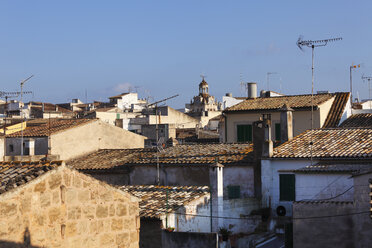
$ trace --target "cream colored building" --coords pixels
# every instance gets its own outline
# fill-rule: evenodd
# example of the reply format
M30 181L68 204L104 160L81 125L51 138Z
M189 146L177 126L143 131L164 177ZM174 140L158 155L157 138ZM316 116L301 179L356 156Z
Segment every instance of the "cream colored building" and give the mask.
M209 120L221 114L222 104L215 99L215 97L209 94L209 84L205 81L204 76L202 81L199 85L199 95L194 96L193 100L191 100L190 104L186 104L185 106L187 110L187 114L199 120L200 127L204 127L208 124Z
M0 194L0 247L48 247L52 248L61 247L69 248L74 247L124 247L135 248L139 247L139 234L140 224L138 198L70 168L58 162L51 163L45 162L25 163L19 164L14 163L2 163Z
M272 137L274 141L280 141L281 126L280 125L280 118L281 110L284 105L293 109L293 137L311 128L311 122L312 116L311 112L312 101L314 106L313 119L313 128L330 127L336 127L351 114L350 107L349 93L328 93L326 94L316 94L312 100L310 95L299 95L285 96L267 97L249 98L244 101L226 109L223 113L224 117L224 121L221 126L220 131L222 141L230 143L237 142L253 142L253 123L259 120L263 114L271 114Z
M96 119L63 119L43 120L38 121L36 120L27 122L23 131L23 151L24 159L40 159L46 156L55 156L60 159L65 160L74 158L101 149L143 148L145 137L111 125ZM6 135L5 148L6 160L20 160L21 150L22 131Z

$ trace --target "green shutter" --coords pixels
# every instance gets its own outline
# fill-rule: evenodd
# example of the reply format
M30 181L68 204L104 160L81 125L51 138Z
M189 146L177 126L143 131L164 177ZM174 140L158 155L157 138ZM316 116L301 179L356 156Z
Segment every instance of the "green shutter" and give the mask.
M116 118L116 119L120 119L120 113L117 113Z
M240 186L231 186L231 185L227 187L228 189L228 198L231 199L236 199L240 198Z
M237 141L240 142L252 142L252 125L237 125Z
M280 201L295 201L295 175L293 174L281 174L279 175L280 193Z
M275 126L275 139L276 141L280 141L281 139L281 128L280 123L276 123Z

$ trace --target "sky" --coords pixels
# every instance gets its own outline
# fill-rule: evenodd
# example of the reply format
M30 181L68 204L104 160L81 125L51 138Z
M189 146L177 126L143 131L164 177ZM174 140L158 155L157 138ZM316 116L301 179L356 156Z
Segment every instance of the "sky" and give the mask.
M247 96L240 82L258 82L258 90L267 90L267 72L277 72L269 76L269 89L286 94L311 94L311 48L305 48L302 52L295 44L301 34L305 40L315 40L342 37L342 41L333 42L324 47L315 48L315 91L326 90L331 92L349 91L350 80L349 69L351 64L361 64L360 68L353 70L353 95L362 99L368 98L368 84L361 79L361 75L372 76L372 1L268 1L223 1L215 0L161 1L113 1L81 1L1 0L0 8L0 91L19 91L21 81L29 76L34 75L24 86L24 90L34 92L25 96L25 101L42 101L56 103L68 102L75 97L84 101L107 101L108 97L130 90L138 92L140 97L156 101L176 94L180 95L166 103L172 107L181 108L197 94L202 75L206 76L210 93L220 100L229 91L235 96Z

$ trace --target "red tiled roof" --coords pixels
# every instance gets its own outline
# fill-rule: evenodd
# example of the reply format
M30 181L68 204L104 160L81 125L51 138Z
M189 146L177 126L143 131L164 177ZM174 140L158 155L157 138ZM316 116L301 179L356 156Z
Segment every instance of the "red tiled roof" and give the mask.
M333 129L322 129L308 130L289 141L275 148L273 152L273 158L310 158L310 143L313 139L313 147L312 152L313 158L353 158L372 159L372 129L364 128L342 128L344 129L337 128Z
M343 122L340 126L341 127L347 128L348 127L360 127L371 128L372 126L372 115L371 113L367 113L365 114L356 114L351 116Z
M245 111L270 110L276 110L282 108L284 104L291 108L296 109L307 108L311 108L311 95L294 95L290 96L284 96L266 97L250 98L243 101L239 103L224 110L224 112ZM313 104L315 107L331 99L335 94L328 93L326 94L318 94L314 95Z
M28 124L29 122L27 122L27 127L24 129L23 134L24 137L29 137L48 136L51 134L61 131L67 130L67 129L79 126L80 125L85 124L89 122L96 121L93 119L42 119L37 125L38 120L36 120L30 121L30 125ZM7 137L20 137L23 133L20 131L7 135Z
M140 199L139 205L140 211L140 217L154 218L158 218L162 215L173 212L190 202L201 197L209 195L209 186L168 186L146 185L134 185L132 186L124 186L118 187L122 190L131 194Z
M327 128L336 127L338 126L345 109L346 106L349 100L350 94L349 92L342 92L338 93L335 93L335 98L333 103L330 109L327 117L323 125L323 128Z
M224 165L237 164L247 165L253 162L253 146L250 144L196 144L194 145L178 145L166 148L157 154L156 150L157 149L123 149L101 150L67 162L68 165L76 169L108 169L123 165L157 165L157 155L159 156L159 164L176 165L198 165L202 164L207 165L211 165L218 162Z

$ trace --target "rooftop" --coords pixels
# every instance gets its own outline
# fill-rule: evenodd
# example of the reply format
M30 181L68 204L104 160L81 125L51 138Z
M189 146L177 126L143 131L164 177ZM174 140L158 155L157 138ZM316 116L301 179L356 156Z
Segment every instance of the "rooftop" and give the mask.
M124 191L130 193L140 199L139 205L140 211L140 217L154 218L158 218L162 215L166 213L170 213L175 211L181 207L194 200L205 196L209 195L209 186L168 186L146 185L135 185L133 186L120 186L119 188Z
M338 164L330 163L326 163L323 162L308 166L298 169L294 170L294 172L307 173L358 173L367 169L372 169L372 165L369 163L360 163L362 162L354 163L336 163Z
M371 128L372 126L372 114L370 113L366 113L364 114L355 114L351 116L343 122L341 123L340 127L346 128L349 127L366 127Z
M26 127L23 131L23 136L26 137L39 137L48 136L51 134L69 129L96 120L90 119L37 119L26 122ZM7 135L7 137L19 137L22 135L21 131L20 131Z
M310 143L313 138L313 143L314 141L312 152L313 158L351 158L368 159L372 158L372 129L364 128L329 128L325 129L318 129L306 131L287 142L275 148L273 152L273 158L310 158Z
M204 164L211 165L218 162L224 165L239 164L246 165L253 162L253 146L250 144L197 144L193 145L178 145L166 148L161 152L158 153L159 157L159 163L169 165L197 165ZM157 165L157 154L156 149L104 149L70 161L67 164L76 169L109 169L117 166L126 165Z
M63 164L61 161L53 161L43 162L40 161L36 162L0 162L0 194L1 194L19 186L23 185L32 180L57 167Z
M281 108L285 103L289 107L295 109L293 110L307 108L311 108L312 104L311 95L309 94L307 95L300 95L284 96L266 97L250 98L243 101L237 104L226 109L224 112L246 111L269 110L277 110ZM313 100L313 106L318 106L325 102L329 100L338 94L349 94L347 93L328 93L324 94L315 94Z

